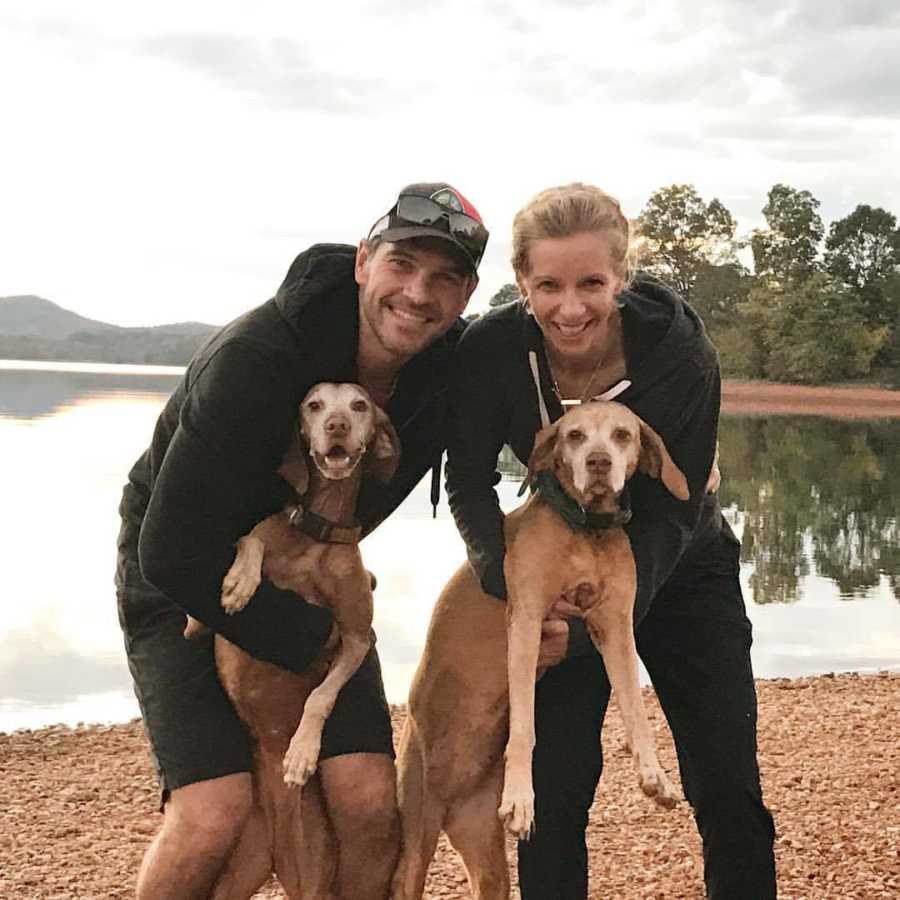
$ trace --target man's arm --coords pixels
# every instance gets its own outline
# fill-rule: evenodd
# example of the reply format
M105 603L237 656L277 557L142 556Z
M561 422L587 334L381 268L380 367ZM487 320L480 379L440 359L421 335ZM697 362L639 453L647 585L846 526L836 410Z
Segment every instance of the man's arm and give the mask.
M297 413L288 386L280 383L270 364L254 349L232 341L220 348L193 381L181 410L179 423L158 473L141 530L138 553L144 577L187 612L252 655L298 673L319 653L332 628L332 613L264 580L244 611L229 617L220 606L221 582L234 558L234 543L262 519L281 508L289 496L289 486L275 473Z

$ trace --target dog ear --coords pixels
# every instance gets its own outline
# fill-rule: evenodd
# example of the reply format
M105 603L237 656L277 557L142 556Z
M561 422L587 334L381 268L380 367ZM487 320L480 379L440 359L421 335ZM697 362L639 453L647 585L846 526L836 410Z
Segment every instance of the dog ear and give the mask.
M278 471L279 475L293 487L301 496L307 492L309 481L309 473L306 460L307 454L307 447L298 424L295 430L294 436L289 445Z
M528 461L527 483L531 484L538 472L553 468L553 459L556 449L558 430L558 425L554 423L543 428L536 434L533 448Z
M395 429L388 415L380 408L375 405L375 428L373 437L370 441L364 460L364 475L372 476L381 483L387 483L393 478L400 461L401 444Z
M685 501L691 498L686 478L672 460L661 437L648 425L639 419L641 438L641 451L638 463L638 470L655 478L659 478L670 492L677 498Z

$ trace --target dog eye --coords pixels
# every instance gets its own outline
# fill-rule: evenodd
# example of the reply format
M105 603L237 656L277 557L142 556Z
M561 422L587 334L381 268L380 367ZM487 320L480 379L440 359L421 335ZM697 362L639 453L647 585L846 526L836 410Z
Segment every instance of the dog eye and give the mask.
M352 410L356 412L365 412L368 408L368 404L363 400L355 400L350 405Z
M310 400L307 404L307 408L309 411L314 413L319 411L322 407L322 403L317 400Z
M585 440L585 434L581 431L577 429L573 429L567 433L566 438L571 442L575 443L579 443Z
M622 428L614 429L613 438L616 442L622 443L626 443L631 440L631 433L626 429Z

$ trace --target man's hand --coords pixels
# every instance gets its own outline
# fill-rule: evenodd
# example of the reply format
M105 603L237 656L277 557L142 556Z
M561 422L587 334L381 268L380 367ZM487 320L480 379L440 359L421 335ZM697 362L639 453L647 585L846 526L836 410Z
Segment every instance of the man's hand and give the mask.
M582 617L581 609L560 597L551 607L542 623L541 634L541 641L537 666L539 671L558 664L565 658L568 646L569 632L568 617Z

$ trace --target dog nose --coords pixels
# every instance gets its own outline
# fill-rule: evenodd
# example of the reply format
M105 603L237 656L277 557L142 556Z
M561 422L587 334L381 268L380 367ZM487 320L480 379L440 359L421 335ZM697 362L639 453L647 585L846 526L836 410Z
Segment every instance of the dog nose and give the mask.
M608 472L611 466L611 459L608 453L596 451L588 455L586 463L588 470L594 474L602 474Z
M350 428L348 420L341 416L333 416L327 420L324 427L327 434L337 436L346 435Z

